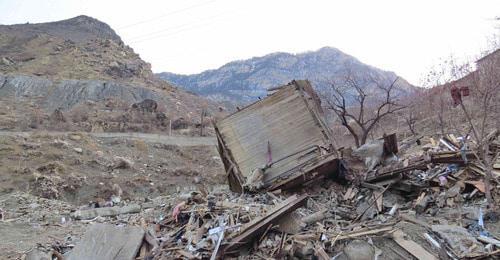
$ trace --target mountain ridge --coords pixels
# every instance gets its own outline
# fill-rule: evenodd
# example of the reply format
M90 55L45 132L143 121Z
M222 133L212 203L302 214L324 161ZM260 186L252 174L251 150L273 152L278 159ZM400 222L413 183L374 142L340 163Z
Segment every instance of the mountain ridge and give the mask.
M364 63L358 59L333 47L324 47L314 51L308 51L295 54L284 52L276 52L247 59L231 61L216 69L207 70L197 74L182 75L168 72L156 73L159 77L183 88L218 101L236 101L242 103L252 102L261 96L266 96L266 89L287 83L294 79L309 79L319 89L326 87L327 82L345 74L350 68L356 73L374 74L386 79L398 77L393 71L386 71ZM414 87L401 77L399 84L404 90Z

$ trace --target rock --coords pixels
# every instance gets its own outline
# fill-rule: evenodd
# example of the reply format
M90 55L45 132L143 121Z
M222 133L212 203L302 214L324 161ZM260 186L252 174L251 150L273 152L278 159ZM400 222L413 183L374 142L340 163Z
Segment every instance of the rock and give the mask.
M344 247L343 252L347 258L347 259L352 260L373 260L375 256L375 250L368 242L361 240L354 240Z
M37 143L26 142L22 144L23 148L26 149L36 149L41 147L41 144Z
M74 148L73 150L78 153L82 153L83 151L83 149L81 148Z
M67 137L71 140L75 141L79 141L83 138L79 135L75 134L71 134Z
M58 139L57 139L53 141L52 146L59 148L64 148L69 146L69 143L65 141Z
M445 225L432 225L432 231L437 232L450 246L454 252L461 259L476 256L485 252L484 246L480 243L464 228L459 226Z
M52 111L58 108L68 110L74 106L80 104L85 104L90 102L103 101L109 98L118 99L130 104L147 99L155 100L159 103L168 103L172 100L167 96L161 93L140 85L133 85L125 83L113 81L95 80L63 80L56 82L42 77L30 76L20 76L22 75L10 76L0 75L0 85L3 86L0 90L0 96L7 96L12 95L30 97L40 97L42 102L43 108ZM48 92L47 89L53 89Z
M368 143L365 144L355 150L354 150L352 154L363 159L365 163L369 170L373 169L382 162L384 150L383 151L384 141L382 140L375 140L374 142Z
M133 162L129 159L125 158L126 157L115 156L114 159L114 163L113 168L116 169L127 169L132 167L133 166Z

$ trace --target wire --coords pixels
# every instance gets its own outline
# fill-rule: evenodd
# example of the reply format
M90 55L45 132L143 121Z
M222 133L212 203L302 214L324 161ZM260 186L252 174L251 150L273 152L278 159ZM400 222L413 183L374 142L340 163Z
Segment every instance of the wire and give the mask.
M220 15L216 16L210 18L214 20L207 19L209 20L209 22L200 24L195 24L186 28L181 29L168 34L163 34L155 36L149 37L143 39L133 40L129 42L131 43L138 43L154 39L161 38L165 38L165 37L181 33L185 31L186 31L202 27L209 25L216 21L216 20L212 18L216 18L220 16ZM189 25L190 24L186 24L180 27L180 28L184 27Z
M154 21L168 16L179 13L198 7L205 5L209 3L215 2L217 0L211 0L209 1L208 1L197 4L192 5L185 8L184 8L170 12L156 17L141 21L131 24L121 27L117 28L118 30L132 27L142 24Z
M173 29L178 29L189 26L191 24L181 24L183 25L174 26L159 30L141 35L132 37L128 40L134 41L141 40L141 38L147 37L149 36L153 36L163 32L169 31ZM197 21L195 22L198 23L204 21L208 21L214 18L216 18L225 14L226 13L220 13L220 14L208 17L204 19L200 19Z

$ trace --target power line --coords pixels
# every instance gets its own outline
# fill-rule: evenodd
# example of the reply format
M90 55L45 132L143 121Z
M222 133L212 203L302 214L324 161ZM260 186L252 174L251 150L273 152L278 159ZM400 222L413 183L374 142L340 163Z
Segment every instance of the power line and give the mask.
M191 9L205 5L209 3L215 2L217 0L212 0L204 2L197 4L196 4L177 10L161 15L156 17L141 21L131 24L121 27L117 28L118 30L127 28L134 27L134 26L150 22L169 16L175 14L190 10Z
M202 27L208 25L212 23L207 23L205 24L201 24L197 26L193 26L180 30L172 32L173 33L158 36L144 39L130 42L131 43L140 43L146 41L155 39L160 38L165 38L165 37L181 33L187 31Z
M174 26L159 30L149 33L137 36L132 37L129 39L127 40L134 41L138 41L145 40L140 38L144 38L149 39L153 37L147 37L150 36L154 36L159 34L163 32L167 32L174 29L180 29L186 27L188 27L193 24L181 24L183 25ZM225 14L226 13L220 13L220 14L205 18L206 19L201 19L195 22L197 23L202 22L209 21L213 19L221 16ZM158 35L161 36L163 35Z
M136 40L133 40L129 43L138 43L142 42L159 38L165 38L165 37L181 33L185 31L187 31L198 28L203 27L207 25L211 24L217 20L214 19L213 20L209 20L207 23L195 24L186 28L181 29L168 34L164 34ZM186 24L180 27L180 28L184 27L189 25L190 24ZM217 18L219 16L214 16L216 17L211 17L213 18Z

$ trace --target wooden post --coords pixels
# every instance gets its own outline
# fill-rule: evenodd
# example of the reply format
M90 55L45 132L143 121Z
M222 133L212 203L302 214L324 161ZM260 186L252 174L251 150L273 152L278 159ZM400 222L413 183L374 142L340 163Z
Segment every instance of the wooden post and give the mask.
M171 136L172 125L172 121L170 118L169 120L169 136Z

